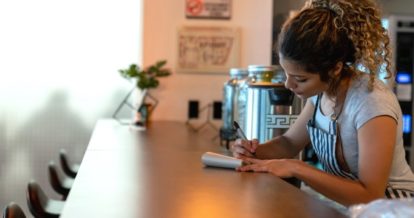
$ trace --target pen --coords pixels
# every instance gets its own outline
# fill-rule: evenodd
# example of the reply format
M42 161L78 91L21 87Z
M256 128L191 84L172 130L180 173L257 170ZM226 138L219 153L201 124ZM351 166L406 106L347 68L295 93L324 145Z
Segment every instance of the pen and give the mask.
M248 140L246 136L242 130L239 125L236 121L233 121L233 125L236 130L236 132L239 138L243 139L244 140Z
M241 140L245 140L249 141L248 140L242 129L240 128L239 124L235 121L233 121L233 125L236 130L236 132L239 138L243 139ZM255 153L257 152L253 151L250 151L253 156L255 156Z

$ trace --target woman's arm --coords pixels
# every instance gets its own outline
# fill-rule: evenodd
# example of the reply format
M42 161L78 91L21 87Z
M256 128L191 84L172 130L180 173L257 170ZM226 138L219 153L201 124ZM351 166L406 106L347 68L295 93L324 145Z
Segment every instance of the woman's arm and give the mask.
M383 198L390 171L395 143L397 123L393 118L386 116L380 116L369 121L358 130L359 154L359 180L356 181L332 175L311 166L301 161L292 159L270 160L259 160L248 158L244 160L253 164L239 168L240 171L246 171L269 172L283 178L291 177L295 177L303 181L311 187L322 194L342 204L347 205L362 203L366 203L375 199Z
M397 125L396 121L392 118L388 116L381 116L373 119L364 124L358 131L359 155L358 161L359 171L359 181L354 181L332 176L324 173L312 173L312 171L303 169L302 172L299 168L296 175L300 179L302 178L305 182L316 190L330 198L346 205L361 203L366 203L375 199L384 197L385 190L390 172L392 161L394 151Z

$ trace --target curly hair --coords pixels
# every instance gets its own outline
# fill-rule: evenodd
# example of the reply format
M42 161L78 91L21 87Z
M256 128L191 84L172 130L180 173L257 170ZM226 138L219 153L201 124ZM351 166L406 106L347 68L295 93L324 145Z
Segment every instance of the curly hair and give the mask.
M361 73L361 70L370 75L370 80L367 88L372 91L375 78L379 75L384 65L387 73L385 78L390 79L393 75L391 68L391 56L390 41L386 30L382 27L380 11L376 4L371 0L307 0L304 7L294 16L288 19L284 24L280 33L278 43L278 51L285 58L293 61L303 67L306 71L319 74L322 81L329 83L328 93L335 93L339 81L345 78L350 78ZM342 62L344 67L339 76L336 78L328 74L338 62Z

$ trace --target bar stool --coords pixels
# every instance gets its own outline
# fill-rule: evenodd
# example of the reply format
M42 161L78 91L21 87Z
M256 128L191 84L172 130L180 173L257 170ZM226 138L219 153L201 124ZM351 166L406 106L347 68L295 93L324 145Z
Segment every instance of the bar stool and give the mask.
M36 181L33 180L29 182L27 189L27 203L30 211L35 218L58 218L60 215L64 205L64 201L56 200L48 198L43 191Z
M22 209L18 204L14 202L11 202L4 208L3 213L3 218L26 218L26 217Z
M59 155L60 163L64 172L69 176L73 178L77 177L76 176L80 165L78 164L71 164L67 157L67 153L65 149L61 149Z
M74 180L73 178L70 178L61 174L58 170L56 164L52 161L50 161L48 167L49 177L49 181L53 189L58 193L62 195L62 200L66 200L66 198L73 184Z

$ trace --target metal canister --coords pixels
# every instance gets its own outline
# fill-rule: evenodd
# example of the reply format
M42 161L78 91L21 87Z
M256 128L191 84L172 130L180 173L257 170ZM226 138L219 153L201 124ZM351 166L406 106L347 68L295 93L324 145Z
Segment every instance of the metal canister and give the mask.
M228 142L236 138L233 128L234 114L238 113L237 101L240 91L240 85L246 78L248 74L248 70L241 68L231 68L229 72L231 78L224 84L223 91L223 96L222 113L223 125L220 130L220 136L222 141L225 140L228 147Z
M232 129L234 117L234 113L233 113L236 108L236 101L238 97L240 89L240 83L247 77L248 73L246 69L238 68L232 68L229 73L230 75L230 80L229 80L224 84L223 91L223 105L222 110L223 124L223 128L228 129Z

